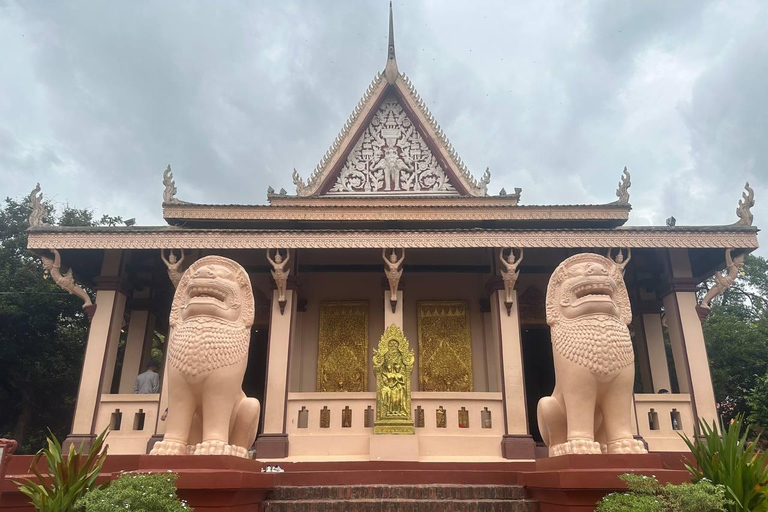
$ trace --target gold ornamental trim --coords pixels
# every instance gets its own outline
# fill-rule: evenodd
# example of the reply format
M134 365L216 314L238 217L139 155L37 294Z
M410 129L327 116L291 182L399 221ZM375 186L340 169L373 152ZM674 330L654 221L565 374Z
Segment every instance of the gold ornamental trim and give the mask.
M277 247L288 249L311 248L363 248L380 249L384 247L419 248L494 248L512 247L533 248L606 248L619 247L642 248L712 248L757 249L757 230L741 231L725 229L718 232L687 230L677 228L653 230L648 229L618 228L610 230L502 230L487 231L480 229L463 231L445 230L415 231L320 231L206 230L161 227L156 230L128 228L99 231L69 230L29 229L28 234L28 249L146 249L267 249Z
M473 391L472 350L468 304L464 301L418 301L417 306L419 361L419 374L420 390L430 392L469 392Z
M367 301L325 301L320 303L317 366L317 392L363 392L368 390L368 312L369 306Z

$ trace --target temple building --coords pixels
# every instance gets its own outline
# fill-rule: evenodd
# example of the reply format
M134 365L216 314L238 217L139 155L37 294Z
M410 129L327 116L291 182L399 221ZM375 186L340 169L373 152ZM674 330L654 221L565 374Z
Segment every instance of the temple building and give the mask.
M202 257L216 255L232 259L246 269L256 302L243 390L262 403L254 457L300 461L360 460L473 461L531 460L547 455L537 419L537 402L553 392L555 375L551 334L547 321L547 287L553 271L566 259L581 252L607 255L622 268L632 312L630 328L636 371L632 418L633 435L653 452L685 451L678 433L696 434L696 417L712 422L718 415L701 324L708 307L697 300L696 287L715 274L728 286L720 270L737 268L740 256L757 248L757 229L752 223L753 191L747 186L733 225L701 226L630 226L630 172L619 173L616 197L594 205L529 205L522 202L519 187L490 194L490 172L471 174L396 60L391 21L386 69L376 74L339 134L312 173L305 177L293 170L295 193L267 191L268 205L200 204L179 200L169 165L164 175L163 226L68 227L43 225L38 206L30 222L28 248L41 256L61 287L80 293L91 322L70 442L88 441L108 426L110 454L145 454L163 437L168 400L167 363L161 359L159 393L133 393L136 377L165 349L174 290L185 268ZM377 381L394 381L386 398L389 407L408 412L400 434L377 442ZM386 362L376 351L383 334L394 325L405 335L400 347L404 362ZM83 289L96 291L92 305L89 300Z

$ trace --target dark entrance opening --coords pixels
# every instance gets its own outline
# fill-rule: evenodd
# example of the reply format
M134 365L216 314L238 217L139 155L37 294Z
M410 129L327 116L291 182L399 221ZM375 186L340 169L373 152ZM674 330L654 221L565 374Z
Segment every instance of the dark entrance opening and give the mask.
M254 326L251 335L251 341L249 349L248 363L243 382L243 390L246 396L257 398L261 405L258 433L261 434L263 429L264 407L264 402L266 383L266 376L268 345L268 326Z
M538 427L536 410L539 399L552 393L555 381L550 330L548 326L527 326L523 325L521 330L522 337L525 384L529 431L537 444L543 441Z

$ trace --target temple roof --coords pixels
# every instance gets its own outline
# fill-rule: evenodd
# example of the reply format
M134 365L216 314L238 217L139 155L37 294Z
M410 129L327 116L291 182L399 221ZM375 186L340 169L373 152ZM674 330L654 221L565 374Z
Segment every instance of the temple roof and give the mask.
M407 76L399 71L395 54L393 19L390 5L388 55L384 71L377 73L328 151L306 181L294 169L293 178L298 196L339 195L434 195L485 196L491 173L487 169L480 179L476 179L469 171Z
M482 247L517 247L606 248L619 247L642 248L696 248L700 249L725 248L752 250L758 247L756 226L623 226L605 229L589 228L515 229L509 228L425 229L195 229L170 226L142 227L78 227L44 226L29 229L28 248L43 250L53 247L61 249L155 249L166 248L189 249L264 249L276 247L287 248L369 248L393 247L414 248Z

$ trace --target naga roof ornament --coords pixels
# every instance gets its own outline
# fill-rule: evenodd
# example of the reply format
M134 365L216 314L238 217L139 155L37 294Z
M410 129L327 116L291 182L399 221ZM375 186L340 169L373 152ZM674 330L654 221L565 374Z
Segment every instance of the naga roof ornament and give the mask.
M491 178L488 168L479 180L470 173L407 76L398 69L395 52L392 8L390 3L388 54L385 69L376 75L332 144L306 182L294 168L292 177L297 196L366 194L373 195L419 194L485 196Z
M740 199L736 211L736 213L739 219L734 225L739 226L753 226L753 215L750 208L755 205L754 192L747 181L745 185L745 190L742 194L742 199Z
M630 174L625 166L623 170L621 179L618 185L616 192L618 199L615 203L620 204L628 205L630 196L629 193L629 188L631 185Z
M163 173L163 183L165 187L163 194L163 203L181 203L184 202L175 197L177 190L175 183L173 179L173 175L170 164L168 164L167 167Z
M28 221L30 227L39 227L47 225L45 219L48 213L47 207L43 204L43 195L41 192L41 188L38 182L36 186L30 194L29 197L30 204L32 209L29 216Z

